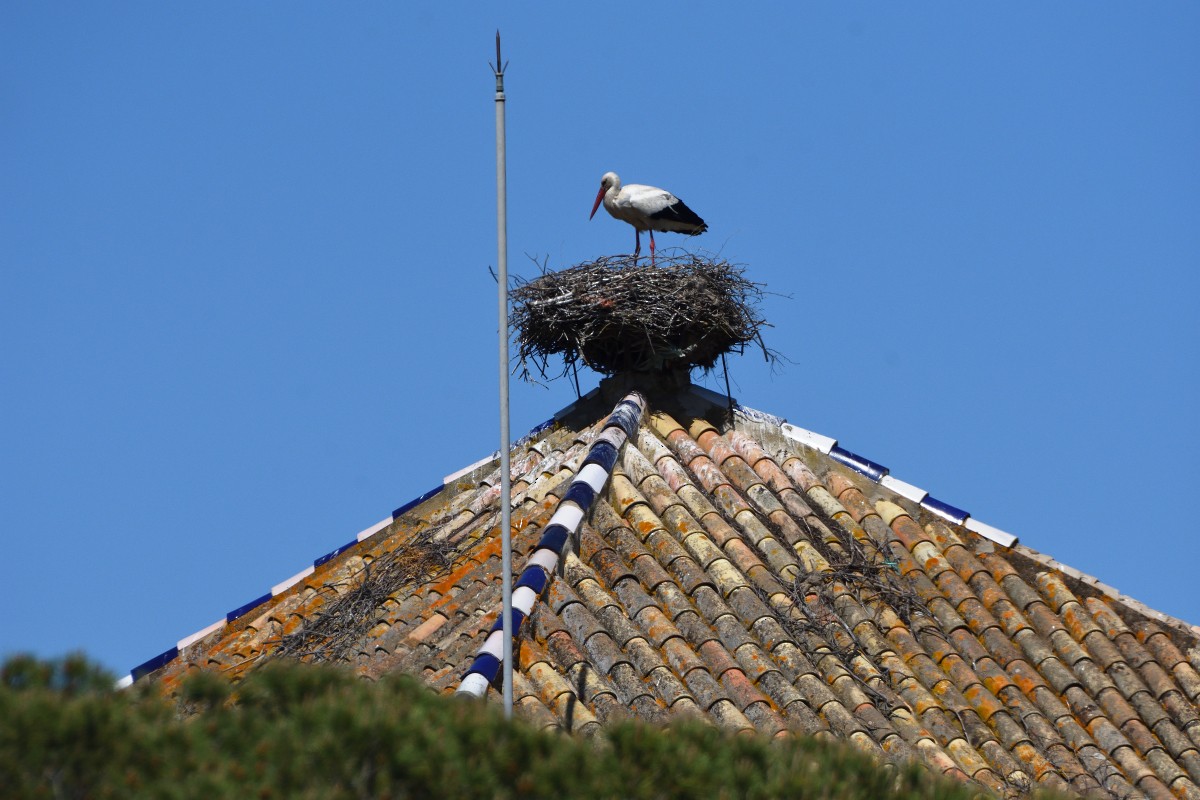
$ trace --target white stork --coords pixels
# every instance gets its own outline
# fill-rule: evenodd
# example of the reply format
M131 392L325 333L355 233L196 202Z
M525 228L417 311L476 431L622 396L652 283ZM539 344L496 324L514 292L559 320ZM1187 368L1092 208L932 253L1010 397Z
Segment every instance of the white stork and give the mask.
M602 201L610 215L616 219L626 221L635 228L635 264L640 251L640 232L646 230L650 232L650 247L653 266L655 250L654 231L683 233L689 235L696 235L707 231L707 224L678 198L666 190L650 186L635 184L623 186L617 173L607 172L603 176L589 219L593 218Z

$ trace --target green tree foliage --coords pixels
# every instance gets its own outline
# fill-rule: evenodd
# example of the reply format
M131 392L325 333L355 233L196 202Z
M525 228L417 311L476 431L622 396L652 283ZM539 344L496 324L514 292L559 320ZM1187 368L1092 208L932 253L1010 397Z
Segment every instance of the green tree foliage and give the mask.
M173 700L163 698L154 683L141 683L123 692L114 689L111 677L79 656L49 662L17 656L0 667L0 795L7 798L499 798L563 796L597 798L828 798L832 800L977 797L980 791L934 776L919 766L886 767L841 744L801 738L775 742L752 736L733 736L699 723L660 729L630 722L612 726L592 741L538 730L522 722L506 722L493 706L435 695L409 676L393 676L371 683L338 669L279 662L260 668L235 687L213 672L194 672Z

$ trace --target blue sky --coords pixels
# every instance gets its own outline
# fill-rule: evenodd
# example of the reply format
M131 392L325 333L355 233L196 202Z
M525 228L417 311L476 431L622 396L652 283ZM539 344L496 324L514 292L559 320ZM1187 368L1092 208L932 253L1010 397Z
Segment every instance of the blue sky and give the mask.
M0 525L8 563L0 653L85 651L120 674L264 591L497 446L494 178L493 33L502 28L508 72L510 270L531 278L536 258L557 269L633 247L630 227L588 210L604 171L673 190L711 225L700 240L661 236L660 242L716 251L768 286L766 342L789 360L774 372L753 352L729 361L737 399L829 436L987 522L1163 611L1200 624L1196 534L1200 278L1200 6L1193 4L778 4L739 12L729 3L627 4L433 7L429 4L7 4L0 13ZM516 437L575 399L566 380L540 388L513 381L512 429Z

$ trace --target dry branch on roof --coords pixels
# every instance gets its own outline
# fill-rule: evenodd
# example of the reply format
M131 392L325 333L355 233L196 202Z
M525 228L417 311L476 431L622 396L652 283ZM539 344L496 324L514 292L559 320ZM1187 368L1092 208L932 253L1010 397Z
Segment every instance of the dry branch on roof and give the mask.
M601 373L661 372L698 367L710 370L724 353L742 352L747 344L757 344L769 360L775 356L762 343L761 330L767 326L757 307L763 293L762 285L747 280L738 266L687 253L658 257L658 266L637 265L632 256L605 257L557 272L549 272L510 291L522 376L531 379L531 366L544 378L552 356L562 356L564 373L581 364Z
M452 547L444 538L437 536L439 528L424 532L413 541L374 560L348 579L359 581L351 590L338 594L336 587L325 587L334 597L298 630L283 636L275 653L275 657L294 658L314 662L335 662L350 656L355 645L380 620L384 603L389 598L414 583L445 572L451 564Z

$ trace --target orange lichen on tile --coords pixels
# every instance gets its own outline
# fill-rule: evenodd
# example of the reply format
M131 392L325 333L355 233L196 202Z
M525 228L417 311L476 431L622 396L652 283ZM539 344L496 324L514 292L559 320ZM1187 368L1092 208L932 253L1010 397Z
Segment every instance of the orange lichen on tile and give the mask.
M695 472L697 468L708 470L708 477L718 485L728 482L702 448L683 429L677 429L663 437L665 441L678 458L681 464Z
M1004 612L1015 612L1016 608L1009 599L1007 594L995 581L990 574L983 572L976 572L972 577L970 584L985 607L998 617Z
M775 460L770 457L760 444L751 437L740 431L734 430L727 434L730 443L734 449L754 470L776 494L794 490L796 486Z
M522 665L521 669L529 679L533 689L547 708L553 708L556 700L561 694L574 694L571 688L557 671L546 661L542 660L528 665Z
M988 590L998 591L999 588L982 563L966 547L959 545L954 545L942 550L943 556L953 569L963 586L967 586L974 594L982 599L981 595ZM990 605L985 598L985 604Z
M670 542L672 546L659 553L672 559L680 556L684 552L671 535L656 536L661 533L665 534L665 528L662 522L646 504L639 504L626 509L624 517L630 528L637 533L643 542L653 550L655 541ZM665 566L669 566L669 561L661 562Z
M608 499L617 513L622 516L632 507L638 504L646 504L644 499L624 473L619 471L615 471L609 483Z
M671 520L663 519L668 525L671 532L681 543L698 565L707 570L711 564L719 560L726 560L725 554L698 524L688 516L685 520L682 516ZM680 513L686 516L686 511Z
M663 522L679 540L684 542L693 534L700 534L707 540L711 540L709 533L685 505L674 505L665 509L660 515ZM713 540L714 553L720 551L717 543ZM705 557L704 561L706 562L712 558Z
M1119 617L1105 604L1098 600L1090 598L1086 604L1099 623L1105 627L1145 687L1150 696L1159 702L1177 728L1186 735L1192 745L1200 747L1200 709L1187 700L1171 676L1142 645ZM1181 753L1187 750L1186 746L1181 744L1176 747ZM1143 719L1148 715L1142 712Z
M759 474L735 452L725 439L713 435L708 444L700 443L730 482L749 496L761 498L760 510L766 513L782 509L782 504L772 495Z
M734 413L732 430L688 418L685 426L664 414L649 419L619 454L617 468L578 532L578 550L563 554L559 574L536 604L518 644L518 707L536 723L588 735L604 723L629 715L656 721L693 716L739 731L786 737L792 731L848 739L874 755L919 761L1006 797L1037 786L1096 794L1192 796L1200 766L1200 676L1179 651L1187 634L1144 626L1141 612L1108 604L1025 549L1000 552L984 539L885 498L896 498L816 451L800 450L772 424ZM439 498L287 592L284 600L188 649L189 660L246 670L279 637L357 583L363 565L437 525L455 548L451 570L395 593L350 656L364 675L399 668L423 675L435 689L449 690L499 613L498 466L475 487L466 479L450 484ZM531 443L514 460L514 552L527 558L599 428L562 429Z
M532 724L543 729L554 729L560 727L560 723L552 711L546 707L538 695L536 689L528 678L519 671L513 671L513 688L514 708L518 713Z
M1173 677L1186 696L1194 703L1200 704L1200 675L1174 644L1162 629L1150 621L1144 621L1134 627L1134 631L1139 641Z
M657 472L636 478L633 484L647 501L655 513L661 516L669 509L676 508L682 505L681 500ZM638 466L643 466L650 471L654 469L634 448L626 448L626 454L637 454L639 458L634 463ZM626 458L626 464L634 459L631 455Z

